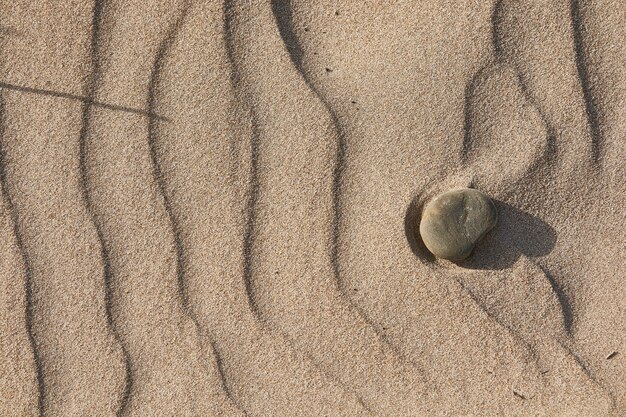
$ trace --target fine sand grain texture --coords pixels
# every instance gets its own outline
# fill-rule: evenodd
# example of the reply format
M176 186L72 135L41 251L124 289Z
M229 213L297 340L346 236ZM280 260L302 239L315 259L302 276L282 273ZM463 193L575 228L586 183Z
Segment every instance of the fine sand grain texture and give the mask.
M0 0L0 417L409 416L626 416L626 8L621 0L48 0ZM438 194L466 187L479 189L495 202L498 223L462 262L435 259L418 236L423 208Z

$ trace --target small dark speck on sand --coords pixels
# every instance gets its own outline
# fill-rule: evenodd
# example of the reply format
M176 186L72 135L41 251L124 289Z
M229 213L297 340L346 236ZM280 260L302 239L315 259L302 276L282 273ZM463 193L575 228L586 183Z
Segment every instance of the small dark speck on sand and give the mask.
M612 353L608 355L606 359L609 360L615 357L620 353L616 351L612 352Z
M356 104L357 102L353 100L351 102L352 104Z
M524 400L526 399L526 397L520 393L514 390L513 389L513 394L518 397Z
M307 28L306 26L304 29L305 32L308 32L309 30L308 26Z
M339 11L335 11L335 15L338 16L339 16L340 12L339 14Z
M332 72L332 69L331 69L327 67L326 69L325 67L325 71L328 73Z

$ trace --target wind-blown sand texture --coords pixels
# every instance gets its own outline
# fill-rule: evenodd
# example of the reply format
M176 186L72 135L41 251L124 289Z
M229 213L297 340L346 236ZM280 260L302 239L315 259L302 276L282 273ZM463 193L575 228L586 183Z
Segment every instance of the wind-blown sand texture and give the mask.
M0 5L0 416L489 416L626 416L626 10L621 0L332 1L328 0L1 0ZM495 199L499 220L468 260L456 263L434 260L417 236L421 209L433 196L471 185Z

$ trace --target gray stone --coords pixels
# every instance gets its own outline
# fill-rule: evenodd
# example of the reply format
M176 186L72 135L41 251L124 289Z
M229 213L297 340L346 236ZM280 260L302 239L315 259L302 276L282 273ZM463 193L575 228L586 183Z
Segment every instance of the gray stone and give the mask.
M438 258L456 261L467 258L471 253L476 243L490 230L495 226L497 219L496 207L489 197L474 189L460 189L447 192L440 195L427 204L423 211L419 228L421 237L427 249Z

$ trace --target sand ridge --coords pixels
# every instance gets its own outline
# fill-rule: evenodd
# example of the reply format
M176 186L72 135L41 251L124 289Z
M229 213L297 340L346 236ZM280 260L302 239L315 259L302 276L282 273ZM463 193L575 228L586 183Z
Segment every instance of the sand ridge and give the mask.
M410 415L622 415L626 413L626 331L624 271L626 76L625 17L617 0L413 2L261 0L137 0L49 2L39 5L23 0L2 3L1 33L0 240L4 248L0 268L0 414L9 416ZM456 264L432 258L416 234L422 207L434 196L451 188L474 186L494 198L501 220L468 260Z

